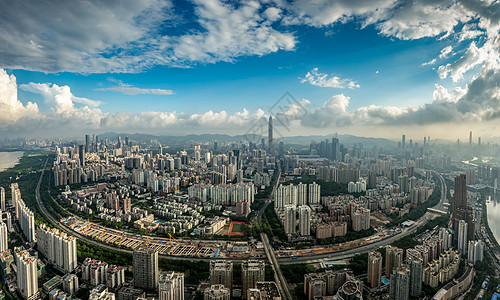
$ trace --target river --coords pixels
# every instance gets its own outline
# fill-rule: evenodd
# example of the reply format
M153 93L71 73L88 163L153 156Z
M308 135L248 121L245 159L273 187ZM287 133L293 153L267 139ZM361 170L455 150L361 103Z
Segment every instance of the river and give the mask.
M23 156L24 152L22 151L14 151L12 152L0 152L0 172L5 170L6 169L13 167L18 164L19 160Z
M491 192L486 194L486 199L489 199L486 204L487 208L487 214L488 224L496 240L500 243L500 221L499 223L500 217L500 195L497 190L497 195Z

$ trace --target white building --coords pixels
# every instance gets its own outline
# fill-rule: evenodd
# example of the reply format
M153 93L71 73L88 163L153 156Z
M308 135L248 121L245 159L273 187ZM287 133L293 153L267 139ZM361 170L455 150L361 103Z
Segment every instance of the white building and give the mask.
M22 250L16 254L17 279L18 290L22 295L25 299L37 299L39 294L38 287L37 261L36 257L31 256L28 251Z
M158 294L159 300L184 300L184 273L172 272L161 272L159 275L159 283Z
M8 248L8 231L7 224L3 223L0 219L0 252L6 251Z
M314 182L308 185L309 195L308 204L311 205L319 204L320 202L320 196L321 194L320 185L319 185Z
M475 264L476 262L481 261L483 260L483 256L484 246L482 240L476 240L472 241L469 241L468 246L468 259L469 263Z
M38 243L38 249L48 260L51 263L59 269L69 273L73 271L77 266L77 251L76 238L69 236L65 233L58 230L50 228L43 224L37 229Z

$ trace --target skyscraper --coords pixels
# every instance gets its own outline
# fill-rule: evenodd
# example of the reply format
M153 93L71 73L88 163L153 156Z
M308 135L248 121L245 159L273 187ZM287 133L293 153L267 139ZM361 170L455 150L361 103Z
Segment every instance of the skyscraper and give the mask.
M39 292L38 289L37 259L29 254L29 252L24 250L20 250L22 251L15 252L16 256L17 276L17 283L19 291L25 299L36 299Z
M85 134L85 151L86 153L90 152L91 143L90 138L91 137L87 134L86 136Z
M36 229L37 236L38 250L47 258L49 262L56 266L60 270L62 270L68 273L72 272L77 266L77 251L76 238L69 236L65 233L58 230L50 228L42 224Z
M2 211L6 211L5 194L5 189L2 187L0 187L0 208Z
M470 131L469 138L469 146L472 146L472 131Z
M264 261L254 261L246 261L242 263L242 289L241 294L243 299L246 299L247 293L249 288L255 288L257 283L265 280L265 265Z
M382 256L380 252L376 251L371 251L373 252L369 252L368 257L368 281L370 284L371 288L375 288L380 286L381 279L382 275Z
M146 246L142 246L134 250L133 255L133 263L134 285L135 287L142 288L148 290L152 290L158 288L158 252Z
M410 296L417 298L421 295L422 291L423 273L423 262L422 258L419 253L418 255L412 255L408 256L407 261L408 265L410 269Z
M389 300L409 300L410 274L410 270L405 266L395 269L392 273L390 277L390 287Z
M301 236L309 236L310 234L311 220L311 208L306 205L302 205L304 206L299 206L299 232Z
M284 225L284 229L286 234L295 234L296 232L296 207L293 205L286 205L285 208Z
M223 285L231 291L232 289L233 269L233 265L232 261L220 260L210 260L210 284L215 285L219 284Z
M85 166L85 150L84 145L79 145L78 148L78 152L79 156L80 166Z
M466 208L467 204L467 194L466 175L464 174L456 175L455 182L452 212L452 229L456 234L458 227L458 220L464 219L459 210Z
M402 135L402 139L401 143L402 147L402 150L405 150L406 145L405 144L405 140L406 136L404 135Z
M8 235L7 224L3 223L0 219L0 252L3 252L7 250L8 248Z
M273 121L272 116L269 116L268 127L268 145L269 153L272 154L273 154L274 149L273 132Z
M391 274L394 269L398 269L402 266L403 260L403 249L392 246L388 246L387 245L386 250L385 272L385 273L388 278Z
M184 273L172 272L161 272L159 275L159 283L158 294L159 300L184 300Z

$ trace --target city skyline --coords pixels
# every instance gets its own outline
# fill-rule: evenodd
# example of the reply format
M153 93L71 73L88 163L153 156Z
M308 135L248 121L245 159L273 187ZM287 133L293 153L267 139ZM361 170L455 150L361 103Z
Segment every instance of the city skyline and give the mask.
M302 0L289 3L278 1L245 1L240 3L212 1L149 1L145 0L125 5L111 3L101 4L89 2L87 6L31 2L5 7L0 25L10 29L0 33L0 40L4 46L0 48L0 106L4 113L0 118L0 132L7 137L38 137L75 136L85 132L120 132L177 135L202 133L245 134L259 119L274 116L274 129L283 136L300 135L323 135L335 133L399 139L400 134L466 141L468 131L480 132L484 142L498 136L499 86L498 12L499 4L488 1L443 1L432 3L383 0L361 5L347 1L317 1L313 6ZM26 18L12 18L20 14Z

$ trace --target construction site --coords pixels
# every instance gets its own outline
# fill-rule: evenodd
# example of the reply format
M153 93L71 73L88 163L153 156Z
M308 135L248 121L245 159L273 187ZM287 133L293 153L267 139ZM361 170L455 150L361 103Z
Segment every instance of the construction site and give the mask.
M146 245L158 251L162 255L184 256L207 257L224 257L225 255L221 251L221 243L216 241L212 242L208 241L186 240L180 241L169 234L169 238L163 237L152 237L116 230L76 217L71 217L66 219L62 219L61 222L79 234L86 236L97 241L110 244L114 244L120 247L135 249L142 245Z

